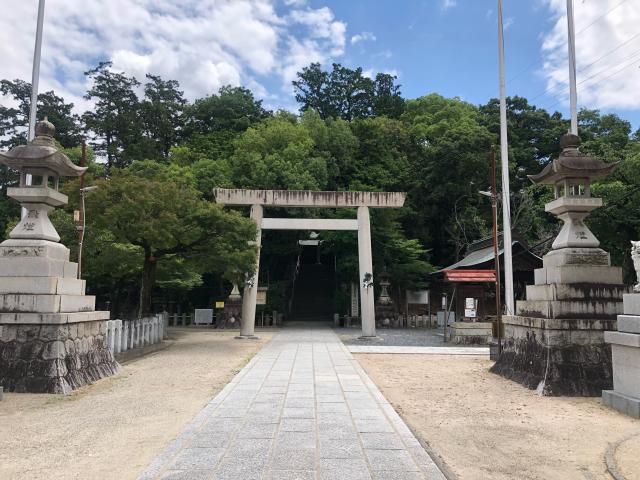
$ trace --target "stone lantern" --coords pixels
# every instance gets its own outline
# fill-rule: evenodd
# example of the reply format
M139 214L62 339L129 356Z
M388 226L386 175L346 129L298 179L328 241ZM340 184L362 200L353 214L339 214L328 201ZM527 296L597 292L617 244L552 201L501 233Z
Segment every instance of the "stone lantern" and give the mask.
M20 172L20 186L8 188L8 196L20 202L26 213L4 242L0 243L0 385L9 391L43 393L67 393L83 385L116 372L119 367L105 341L106 323L110 312L95 311L95 297L85 295L85 281L77 278L77 263L69 261L69 249L59 243L60 238L47 215L54 209L67 203L67 197L58 191L60 176L78 177L87 169L75 165L54 146L55 127L46 120L36 123L35 139L6 153L0 153L0 163ZM26 184L27 174L32 176L31 186Z
M591 181L607 176L617 167L617 163L609 164L581 153L579 149L580 140L577 135L567 134L562 137L560 144L562 151L559 157L547 165L540 174L528 176L534 184L553 185L555 200L545 205L545 211L552 213L563 221L564 225L552 245L553 250L568 248L596 248L600 245L598 240L584 223L584 219L594 210L602 205L602 198L591 197Z
M54 242L59 242L60 238L47 215L57 207L67 204L67 197L58 191L59 181L60 176L76 177L84 173L87 167L79 167L74 164L63 154L58 151L53 140L55 129L53 125L45 119L36 125L36 138L28 144L16 147L6 153L0 153L0 162L9 167L20 172L20 182L19 187L12 187L7 190L8 196L19 202L27 213L22 220L12 231L9 235L10 239L19 239L42 240ZM27 186L26 177L31 174L31 184Z
M396 326L395 309L393 301L388 292L388 289L391 284L389 280L389 276L385 269L380 275L380 282L381 292L376 303L376 316L379 324L385 327Z
M543 268L535 270L535 284L526 287L527 299L516 301L516 314L503 317L505 328L505 343L502 354L491 370L547 395L569 395L600 396L600 391L612 387L611 347L605 342L604 331L615 329L617 314L622 313L622 297L626 290L620 267L611 266L609 253L600 248L598 240L583 222L589 213L602 205L602 200L591 196L591 182L610 174L618 164L609 164L584 154L579 149L580 139L577 135L565 134L560 141L562 152L538 174L529 177L533 183L554 186L555 199L545 205L545 210L561 219L564 223L550 250L543 258Z

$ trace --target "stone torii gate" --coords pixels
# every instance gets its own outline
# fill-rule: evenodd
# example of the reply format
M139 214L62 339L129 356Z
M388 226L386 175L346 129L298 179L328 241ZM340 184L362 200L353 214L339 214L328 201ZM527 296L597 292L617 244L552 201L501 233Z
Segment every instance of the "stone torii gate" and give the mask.
M255 316L262 229L287 230L349 230L358 232L358 243L362 337L376 337L370 222L369 208L398 208L403 206L406 194L398 192L356 192L273 190L219 189L214 189L215 202L223 205L250 206L250 218L254 220L257 226L257 234L255 242L258 248L258 252L255 275L246 282L242 308L242 322L240 336L244 338L254 338ZM272 207L343 208L357 208L357 219L309 219L287 218L263 218L263 208Z

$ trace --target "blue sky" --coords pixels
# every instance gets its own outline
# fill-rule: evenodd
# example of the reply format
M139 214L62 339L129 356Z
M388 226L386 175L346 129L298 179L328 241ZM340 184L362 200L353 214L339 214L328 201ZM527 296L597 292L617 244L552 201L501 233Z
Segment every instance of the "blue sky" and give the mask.
M82 97L88 86L83 73L100 60L113 59L115 68L144 79L146 71L179 80L189 99L212 93L225 84L244 85L252 89L271 108L296 109L290 83L299 69L315 60L328 66L335 61L351 67L360 66L368 73L383 71L397 74L405 97L412 98L432 92L458 97L473 103L483 103L498 94L496 0L341 0L108 0L47 0L43 49L41 90L55 89L81 111L91 106ZM579 94L579 106L616 112L640 128L640 31L640 0L575 0ZM535 105L567 114L567 86L565 0L504 0L507 94L526 96ZM0 78L30 78L37 2L0 1L13 3L0 18Z

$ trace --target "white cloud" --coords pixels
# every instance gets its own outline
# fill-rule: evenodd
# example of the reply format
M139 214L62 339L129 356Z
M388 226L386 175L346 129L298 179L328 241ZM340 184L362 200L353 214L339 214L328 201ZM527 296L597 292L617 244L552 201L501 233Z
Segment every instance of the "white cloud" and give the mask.
M508 17L504 20L503 24L503 28L505 31L509 29L514 23L514 21L513 17Z
M589 108L627 108L632 109L640 107L640 98L637 94L637 87L640 83L640 38L632 39L638 32L637 27L640 23L640 10L636 2L621 2L617 0L602 0L598 2L575 2L574 9L576 40L576 58L579 105ZM541 73L545 77L550 95L563 102L568 103L567 26L565 0L543 0L554 16L554 27L543 36L542 51L544 61Z
M215 92L223 84L255 86L258 95L270 95L261 83L263 79L274 76L286 84L295 76L295 72L313 61L329 62L342 55L345 49L346 23L336 18L331 8L308 8L306 0L284 0L276 12L277 0L113 0L101 2L81 0L49 0L46 5L42 55L40 91L54 89L67 100L76 103L79 110L87 108L87 101L82 98L88 86L84 72L104 60L112 60L114 69L127 72L144 82L144 73L158 74L167 79L178 79L187 97L192 98ZM2 78L30 80L37 7L37 2L12 2L12 8L4 8L0 20L0 63L2 67Z
M360 33L355 35L351 37L351 44L354 45L361 42L368 41L372 41L372 42L376 41L376 36L371 32L362 32Z
M441 7L443 10L447 10L456 6L457 4L457 0L441 0Z

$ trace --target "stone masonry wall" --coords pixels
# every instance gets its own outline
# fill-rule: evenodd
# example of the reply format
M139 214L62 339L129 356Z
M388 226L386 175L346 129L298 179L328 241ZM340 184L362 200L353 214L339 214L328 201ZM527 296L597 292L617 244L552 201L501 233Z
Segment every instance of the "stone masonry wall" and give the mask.
M106 343L106 320L59 325L44 324L32 325L0 325L0 383L6 391L41 393L66 393L97 380L112 375L118 371L119 367Z

